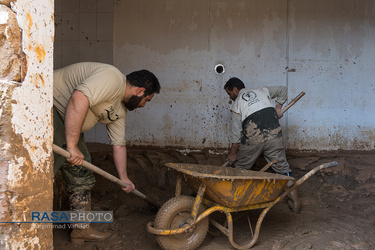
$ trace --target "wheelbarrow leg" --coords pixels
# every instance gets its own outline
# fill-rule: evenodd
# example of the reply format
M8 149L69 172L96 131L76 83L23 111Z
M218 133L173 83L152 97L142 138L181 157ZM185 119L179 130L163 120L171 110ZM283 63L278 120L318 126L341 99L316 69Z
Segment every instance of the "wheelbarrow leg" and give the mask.
M273 205L271 205L263 210L257 221L253 237L252 238L247 244L241 246L235 243L233 239L233 222L231 214L228 212L226 213L227 217L228 224L229 240L232 246L237 249L248 249L252 247L257 241L259 236L260 228L264 218Z
M203 198L206 187L204 184L201 184L198 191L194 204L192 212L192 216L194 221L196 220L198 214L199 208Z
M294 213L298 214L300 211L300 207L301 205L297 189L296 189L292 191L288 194L289 201L288 199L288 204L293 213ZM265 172L269 167L278 162L275 160L270 162L259 171L261 172ZM286 184L288 188L292 186L295 182L294 181L290 181ZM288 176L290 175L288 174L287 174Z
M298 189L295 189L292 191L287 195L289 199L288 202L288 204L293 213L298 214L300 211L301 204L298 193ZM287 187L291 187L295 182L296 181L290 181L287 183Z
M182 183L182 178L183 177L179 176L178 175L176 183L175 196L176 197L181 195Z

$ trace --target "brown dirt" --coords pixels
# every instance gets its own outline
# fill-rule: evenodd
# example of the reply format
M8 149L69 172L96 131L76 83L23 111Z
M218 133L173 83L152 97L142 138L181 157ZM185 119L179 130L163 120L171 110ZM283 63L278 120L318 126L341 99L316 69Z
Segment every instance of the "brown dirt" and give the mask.
M300 214L294 214L290 211L286 199L276 204L266 216L262 224L258 240L253 249L375 249L375 169L375 152L334 152L318 153L288 152L288 160L293 170L294 177L298 179L314 167L327 162L337 161L340 166L324 170L311 177L299 187L299 191L302 205ZM69 242L69 229L54 229L54 249L61 249L137 249L148 250L159 249L154 236L146 231L146 223L154 220L156 213L155 209L139 197L123 192L120 187L98 175L97 182L93 190L93 198L92 211L114 211L114 224L94 224L95 229L112 232L112 236L104 242L87 242L79 245L75 245ZM165 162L193 163L215 165L222 165L225 160L225 155L214 154L209 151L182 153L175 149L139 148L128 148L128 172L137 189L152 199L162 204L174 196L175 178L174 174L163 167ZM234 219L235 241L240 244L245 242L251 238L251 234L246 217L249 216L252 223L256 222L261 211L255 210L233 214ZM93 164L117 176L110 147L102 144L88 144L93 157ZM227 237L221 233L208 234L199 249L207 250L212 249L218 250L233 249ZM61 177L57 174L55 184L55 210L67 210L66 195L63 190L63 183ZM187 186L183 184L183 193L192 196L192 192ZM265 165L265 161L261 159L255 164L258 169Z

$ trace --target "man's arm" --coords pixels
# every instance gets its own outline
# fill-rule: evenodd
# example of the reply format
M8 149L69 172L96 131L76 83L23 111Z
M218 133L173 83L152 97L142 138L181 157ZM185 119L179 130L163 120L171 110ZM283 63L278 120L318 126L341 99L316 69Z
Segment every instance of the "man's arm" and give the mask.
M113 149L114 161L118 174L120 179L125 182L128 186L127 188L121 188L128 193L135 189L135 187L131 180L128 178L127 173L127 153L126 146L113 145Z
M236 161L236 157L239 145L239 143L232 143L228 157L229 164L233 166L234 165Z
M81 165L84 159L84 156L78 147L78 142L80 137L81 131L84 121L86 117L89 106L89 102L87 97L83 93L79 91L74 91L68 103L65 113L65 134L67 146L67 151L70 153L71 157L67 159L72 165Z
M278 116L278 119L282 118L283 114L282 113L282 108L281 110L282 106L283 105L278 104L275 108Z
M287 89L285 86L273 86L269 87L266 88L268 88L271 99L276 99L276 102L281 105L283 105L286 101L288 96Z
M279 117L279 119L283 116L281 112L281 109L284 103L286 102L288 94L287 93L287 88L284 86L273 86L271 87L267 87L269 91L270 97L272 99L276 99L276 106L275 108L277 113Z
M232 143L231 146L231 148L227 159L231 165L235 165L234 164L236 160L236 157L239 145L241 140L242 132L242 122L241 115L232 111L232 126L230 142Z

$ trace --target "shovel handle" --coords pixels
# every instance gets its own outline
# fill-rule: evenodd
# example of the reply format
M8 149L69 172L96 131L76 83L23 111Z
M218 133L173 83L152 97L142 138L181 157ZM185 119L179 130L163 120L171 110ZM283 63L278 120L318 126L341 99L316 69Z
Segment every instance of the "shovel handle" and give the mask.
M278 161L275 160L270 162L262 168L259 172L264 172L270 167L274 164L278 162Z
M82 164L84 167L96 173L113 182L121 186L122 187L127 188L128 186L127 184L118 178L105 171L90 163L84 160ZM54 144L53 143L53 148L52 148L54 152L66 158L70 158L70 153L62 148ZM154 202L142 193L135 189L131 191L131 192L136 195L145 200L156 207L160 206Z
M230 162L228 161L226 161L222 166L222 167L226 167L230 166Z
M298 95L290 102L289 103L285 108L281 110L282 114L283 114L292 106L301 98L305 95L305 92L302 92Z

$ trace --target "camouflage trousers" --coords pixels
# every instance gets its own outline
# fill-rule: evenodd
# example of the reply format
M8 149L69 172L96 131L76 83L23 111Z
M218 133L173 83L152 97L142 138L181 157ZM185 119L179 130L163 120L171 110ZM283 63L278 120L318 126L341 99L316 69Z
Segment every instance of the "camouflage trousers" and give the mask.
M91 192L90 190L86 190L84 191L73 191L68 193L69 201L69 205L70 211L80 212L81 211L91 211ZM88 223L72 223L70 228L77 229L75 228L82 229L86 229L91 225Z
M81 166L71 166L66 160L66 158L55 153L54 154L54 174L56 174L58 170L62 170L62 175L66 183L66 187L68 192L75 192L80 191L91 190L95 184L95 178L93 172L80 165ZM53 108L54 130L54 136L53 143L58 146L66 149L65 129L64 122L60 115L58 113L54 106ZM83 153L85 161L92 163L91 162L91 158L84 140L83 133L82 133L79 139L78 146L81 152Z

